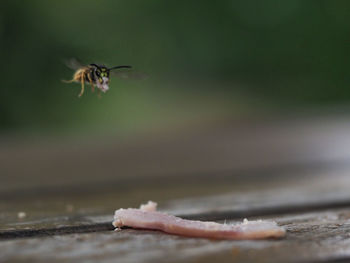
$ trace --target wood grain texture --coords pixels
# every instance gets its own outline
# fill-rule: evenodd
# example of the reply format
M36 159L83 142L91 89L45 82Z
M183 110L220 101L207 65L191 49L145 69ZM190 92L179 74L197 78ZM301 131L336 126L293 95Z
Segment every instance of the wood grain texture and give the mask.
M288 232L286 238L282 240L238 241L214 241L206 239L187 238L165 234L161 232L128 229L116 232L112 231L107 231L96 233L72 234L68 235L3 241L0 244L1 255L0 260L5 261L19 261L26 260L38 262L44 262L48 260L55 262L63 261L68 262L102 261L107 262L115 261L122 262L209 262L215 261L224 262L238 261L243 262L299 262L336 259L350 256L350 209L342 209L313 213L291 214L278 217L269 217L265 219L273 219L286 228Z

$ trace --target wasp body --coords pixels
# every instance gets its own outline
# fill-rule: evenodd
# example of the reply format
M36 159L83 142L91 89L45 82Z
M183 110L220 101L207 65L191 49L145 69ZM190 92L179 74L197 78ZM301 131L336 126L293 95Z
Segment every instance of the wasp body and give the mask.
M79 63L75 60L70 62L70 64L66 64L72 69L76 70L74 74L72 79L68 81L63 81L67 83L76 82L81 83L81 91L79 97L83 96L85 84L86 83L91 85L92 92L94 92L96 85L100 95L100 91L105 92L109 90L110 76L111 71L117 69L127 68L131 68L131 66L117 66L109 68L104 65L91 64L84 66ZM115 75L118 76L118 74Z

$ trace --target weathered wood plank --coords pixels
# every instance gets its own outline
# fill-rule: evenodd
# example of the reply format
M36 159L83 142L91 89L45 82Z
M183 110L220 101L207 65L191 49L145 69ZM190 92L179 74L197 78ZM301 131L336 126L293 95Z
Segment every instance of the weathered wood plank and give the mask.
M314 176L294 177L281 181L275 180L260 187L253 183L253 188L249 189L243 189L219 194L202 196L203 197L186 198L169 201L167 204L168 209L173 213L187 215L211 214L222 213L233 211L244 214L253 211L258 211L270 213L269 211L277 213L285 213L289 211L297 210L314 209L341 206L350 206L350 182L349 171L338 171L338 172L322 174L320 171Z
M338 259L342 261L350 258L350 211L350 177L350 149L347 144L350 138L350 126L341 120L325 124L318 119L311 122L292 122L253 127L228 127L180 136L159 138L155 141L133 142L106 141L100 145L73 144L58 146L52 153L48 150L52 145L20 147L10 145L0 148L0 206L0 260L23 261L47 261L52 254L57 255L56 261L113 261L119 259L125 262L153 261L166 260L170 262L185 261L189 262L230 261L251 262L311 261ZM150 199L159 202L162 210L187 218L207 220L227 220L269 216L288 228L288 237L283 240L253 241L214 241L176 237L157 232L128 230L117 233L110 232L113 212L116 208L135 206ZM17 218L20 211L26 212L26 218ZM97 157L96 163L86 162ZM287 213L299 213L294 215L281 216ZM346 208L341 211L333 208ZM333 209L328 213L324 209Z
M180 262L230 262L234 261L241 262L299 262L350 258L350 209L343 209L314 213L294 214L271 218L287 228L287 238L279 240L242 241L215 241L204 239L187 238L165 234L157 231L148 231L127 229L119 232L110 231L97 233L78 234L4 241L0 242L0 261L27 261L44 262L48 261L83 262L97 261L110 262Z
M127 193L109 193L103 196L82 196L78 203L74 194L72 197L80 207L76 207L71 211L67 211L63 203L57 209L57 199L53 196L38 205L35 210L27 210L27 217L23 219L17 218L16 201L12 204L7 202L7 207L15 210L3 217L0 227L0 239L24 237L100 231L111 229L111 223L114 210L121 207L127 207L126 203L133 203L134 193L138 192L142 200L133 206L135 207L145 200L144 196L164 199L160 204L160 209L189 219L204 220L224 220L241 219L247 217L273 215L297 212L305 212L340 207L350 207L350 179L346 173L336 173L331 176L325 175L314 176L284 181L264 182L258 191L256 185L234 185L232 189L244 188L233 192L229 191L225 194L205 195L200 191L198 197L188 198L196 191L191 187L186 190L185 185L177 184L172 190L176 192L182 187L182 195L188 195L189 197L175 200L171 199L172 193L165 188L161 191L157 188L146 189L146 188L135 189L135 192ZM202 185L204 189L209 189L210 185ZM215 190L218 193L222 187ZM26 203L20 203L26 208ZM203 191L207 194L211 191ZM3 204L3 209L7 209Z

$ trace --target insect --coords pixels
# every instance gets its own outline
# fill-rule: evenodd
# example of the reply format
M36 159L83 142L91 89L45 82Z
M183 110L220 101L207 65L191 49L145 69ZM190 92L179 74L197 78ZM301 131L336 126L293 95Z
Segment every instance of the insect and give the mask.
M75 70L72 80L64 80L65 83L69 83L76 82L81 83L81 90L78 97L81 97L84 93L85 83L90 84L92 92L94 92L96 86L98 90L98 94L100 97L100 92L105 92L109 90L110 76L111 75L123 78L137 77L136 73L130 74L130 72L120 71L114 71L112 70L126 69L130 69L132 66L124 65L120 66L116 66L109 68L106 66L101 64L97 64L93 63L85 66L79 62L75 59L70 59L72 60L66 61L68 67Z

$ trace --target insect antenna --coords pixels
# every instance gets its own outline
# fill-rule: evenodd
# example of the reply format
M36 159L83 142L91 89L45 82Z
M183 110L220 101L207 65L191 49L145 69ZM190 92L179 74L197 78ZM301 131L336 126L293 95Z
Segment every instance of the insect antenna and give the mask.
M121 66L117 66L107 69L110 70L124 68L132 68L132 67L127 65L123 65Z

